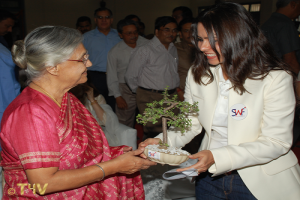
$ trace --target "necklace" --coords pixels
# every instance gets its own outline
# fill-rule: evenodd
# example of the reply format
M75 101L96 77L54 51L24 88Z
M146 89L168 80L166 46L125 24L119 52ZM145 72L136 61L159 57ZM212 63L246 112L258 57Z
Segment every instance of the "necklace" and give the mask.
M33 81L30 83L32 83L38 87L46 94L48 95L46 96L49 96L60 108L61 106L57 100L51 95L40 86L35 83Z

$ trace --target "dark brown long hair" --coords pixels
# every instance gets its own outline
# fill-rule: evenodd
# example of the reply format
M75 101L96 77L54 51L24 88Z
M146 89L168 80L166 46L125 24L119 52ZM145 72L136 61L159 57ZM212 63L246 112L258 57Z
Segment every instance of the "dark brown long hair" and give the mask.
M198 39L197 26L200 22L206 30L211 47L220 60L221 56L217 51L215 47L215 35L217 38L224 61L222 61L223 66L222 70L226 73L233 86L234 91L242 95L246 90L244 86L246 78L260 80L265 78L271 70L284 70L291 74L292 74L290 67L277 57L268 41L254 21L251 16L242 5L227 2L215 5L201 12L192 25L193 35L193 42L196 47L196 56L192 70L195 82L206 85L211 83L214 79L210 66L206 57L200 50L198 46ZM205 77L209 77L209 81L205 83L201 80Z

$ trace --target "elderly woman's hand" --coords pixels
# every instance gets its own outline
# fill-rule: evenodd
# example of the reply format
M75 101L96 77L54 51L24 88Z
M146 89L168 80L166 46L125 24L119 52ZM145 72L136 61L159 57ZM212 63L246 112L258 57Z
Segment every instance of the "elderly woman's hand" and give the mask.
M144 152L145 147L149 145L158 144L160 143L158 142L162 141L158 138L149 138L139 144L138 150L139 149L143 151L141 152ZM140 154L141 157L143 158L147 158L144 153Z
M195 164L191 166L184 168L179 169L177 170L178 172L187 170L193 168L197 170L199 174L207 171L209 167L215 163L213 155L210 150L204 150L189 156L190 159L198 159L199 161Z
M115 165L118 169L117 170L118 173L131 174L142 169L146 169L150 167L151 166L158 164L149 160L138 157L143 151L140 149L136 149L138 150L128 152L123 154L112 160L112 161L116 163Z
M123 148L123 152L126 153L130 151L132 151L132 147L128 146L126 146Z

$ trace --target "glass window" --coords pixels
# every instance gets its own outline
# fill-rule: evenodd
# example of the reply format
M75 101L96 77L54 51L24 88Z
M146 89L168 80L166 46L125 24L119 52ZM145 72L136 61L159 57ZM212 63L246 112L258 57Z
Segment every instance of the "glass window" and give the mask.
M251 7L250 12L260 12L260 5L262 4L251 4Z
M249 10L250 5L248 4L244 4L243 6L248 12Z

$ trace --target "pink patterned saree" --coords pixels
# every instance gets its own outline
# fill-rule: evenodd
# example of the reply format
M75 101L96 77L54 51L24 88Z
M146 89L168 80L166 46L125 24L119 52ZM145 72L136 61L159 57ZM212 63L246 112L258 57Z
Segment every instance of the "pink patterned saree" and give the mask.
M42 196L33 193L33 191L26 186L22 195L18 183L28 183L25 170L38 168L57 167L61 170L74 169L81 168L110 160L122 154L123 154L123 146L110 148L103 132L97 122L86 108L70 93L65 94L60 108L48 97L37 91L27 87L8 107L4 113L1 124L1 132L2 160L1 165L4 169L4 174L6 182L3 193L3 199L75 199L124 200L145 199L142 181L139 172L131 175L118 174L108 177L101 181L71 190L49 194Z

